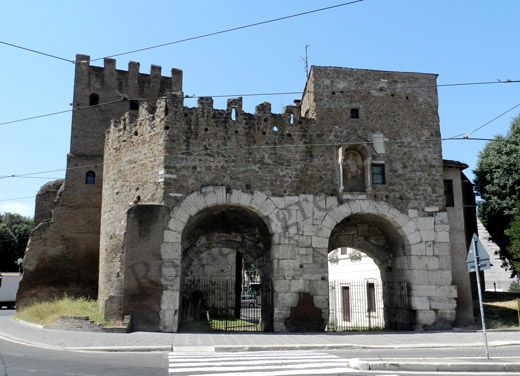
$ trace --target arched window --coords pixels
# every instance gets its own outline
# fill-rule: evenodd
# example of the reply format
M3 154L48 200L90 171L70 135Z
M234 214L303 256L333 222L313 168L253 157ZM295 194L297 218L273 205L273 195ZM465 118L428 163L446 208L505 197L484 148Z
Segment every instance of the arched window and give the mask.
M98 95L94 93L90 95L89 100L89 104L90 106L99 104L99 95Z
M86 173L86 178L85 183L88 184L95 184L95 172L91 171L90 171Z

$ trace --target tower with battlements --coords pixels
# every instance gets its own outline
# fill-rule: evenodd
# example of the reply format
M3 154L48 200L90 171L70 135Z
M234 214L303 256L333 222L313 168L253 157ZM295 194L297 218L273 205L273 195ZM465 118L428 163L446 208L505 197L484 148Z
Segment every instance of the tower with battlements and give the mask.
M18 296L18 307L23 307L37 301L48 300L60 295L97 297L100 229L103 179L103 160L105 133L110 126L111 119L121 117L125 112L136 113L143 98L157 98L168 92L182 91L182 71L172 68L171 77L162 77L160 66L152 66L149 74L139 73L139 63L129 62L128 71L116 70L116 60L105 58L104 67L90 66L90 56L77 55L74 85L70 151L67 157L66 180L44 185L36 198L36 227L31 237L26 256L25 272Z

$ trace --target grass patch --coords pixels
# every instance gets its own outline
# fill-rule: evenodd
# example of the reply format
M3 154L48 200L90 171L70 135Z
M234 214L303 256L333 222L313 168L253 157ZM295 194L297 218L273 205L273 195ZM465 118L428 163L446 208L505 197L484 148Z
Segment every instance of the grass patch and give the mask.
M74 298L65 296L65 297L51 301L38 303L17 312L13 318L42 325L47 325L56 321L62 316L68 315L75 316L88 316L90 320L102 325L108 324L104 320L103 312L99 311L97 301L91 300L84 298Z
M239 331L243 330L246 331L255 331L258 329L258 325L253 323L234 318L230 317L230 318L211 319L210 325L212 330L218 330Z
M486 327L489 327L491 329L501 329L514 328L519 329L519 319L516 300L510 301L489 302L483 303L486 323Z
M517 299L520 299L520 294L502 293L485 292L483 298L484 313L486 324L486 328L491 329L520 329L519 319L517 307ZM475 326L481 329L481 324L480 313L478 305L478 299L474 299Z

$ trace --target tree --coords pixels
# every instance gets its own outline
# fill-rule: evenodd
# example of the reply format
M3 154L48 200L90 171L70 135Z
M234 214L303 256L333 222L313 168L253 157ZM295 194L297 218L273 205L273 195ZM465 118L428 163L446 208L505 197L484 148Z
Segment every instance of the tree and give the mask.
M478 215L484 225L490 234L492 239L500 248L501 257L508 260L510 269L514 275L518 275L520 271L520 266L516 261L520 261L520 253L511 252L510 239L506 232L512 222L516 212L515 204L520 198L520 116L517 116L512 122L508 133L505 137L501 135L495 136L494 140L488 143L480 153L477 167L474 171L475 177L475 190L482 200L479 204Z
M516 206L516 212L505 233L509 240L509 243L507 247L507 250L509 258L509 264L516 273L516 275L520 275L520 201L517 201Z
M0 271L6 272L19 270L18 265L14 262L24 257L25 249L31 232L33 228L33 220L22 216L18 214L8 213L0 214Z
M508 291L509 292L516 293L520 293L520 282L516 281L512 281L510 285Z

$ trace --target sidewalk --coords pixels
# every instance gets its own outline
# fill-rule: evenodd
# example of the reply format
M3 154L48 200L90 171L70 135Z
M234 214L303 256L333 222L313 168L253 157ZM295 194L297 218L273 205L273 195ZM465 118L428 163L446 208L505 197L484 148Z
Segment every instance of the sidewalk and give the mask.
M38 325L15 321L11 316L0 316L0 339L57 350L88 351L223 351L308 350L357 349L395 349L418 348L481 347L484 354L482 333L465 331L376 333L361 334L353 333L313 333L291 334L259 333L162 333L144 332L122 333L99 333L45 329ZM490 359L475 358L433 359L360 359L351 361L351 367L359 369L384 370L444 371L515 372L520 373L520 353L517 358ZM520 331L488 331L488 343L490 348L501 346L520 345Z

